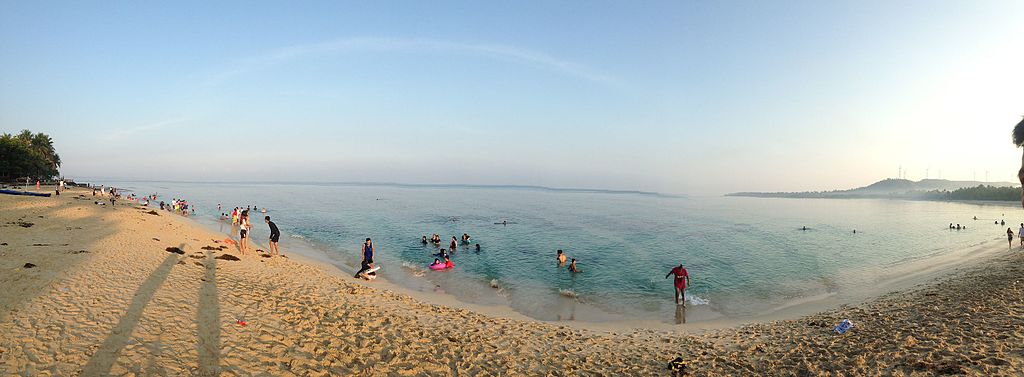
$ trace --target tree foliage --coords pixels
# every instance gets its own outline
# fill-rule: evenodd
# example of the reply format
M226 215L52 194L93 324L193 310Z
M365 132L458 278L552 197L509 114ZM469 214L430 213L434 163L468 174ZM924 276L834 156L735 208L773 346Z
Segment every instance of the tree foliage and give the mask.
M0 136L0 179L7 180L26 177L43 180L51 179L59 174L59 168L61 164L60 158L54 148L52 138L44 133L33 133L28 130L24 130L16 135L5 133Z
M941 190L929 191L926 195L926 199L939 200L974 200L997 201L1019 201L1021 197L1021 187L997 187L989 185L980 185L975 187L967 187L951 191Z

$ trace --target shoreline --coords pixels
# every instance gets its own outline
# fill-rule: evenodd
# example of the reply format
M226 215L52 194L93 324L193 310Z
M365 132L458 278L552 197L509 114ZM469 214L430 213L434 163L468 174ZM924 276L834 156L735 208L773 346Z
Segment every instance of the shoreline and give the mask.
M509 303L487 304L466 300L452 293L431 291L406 286L393 281L385 274L370 282L350 277L357 268L331 258L326 247L299 237L300 247L287 249L288 256L299 262L314 265L339 278L349 280L368 287L374 287L406 295L423 302L470 310L498 318L525 320L597 331L627 331L635 329L650 329L667 331L700 333L705 331L774 321L789 320L835 309L841 306L866 303L892 292L911 289L918 285L932 283L942 275L955 269L975 266L1005 250L1000 239L991 240L972 247L945 252L918 260L902 262L887 268L888 272L879 279L875 285L851 292L828 292L787 300L767 310L751 315L729 317L698 305L687 305L686 309L689 313L684 324L677 323L678 318L651 319L621 319L602 312L598 315L609 319L603 320L578 320L574 319L546 320L533 317L514 308ZM220 223L205 223L193 218L186 218L197 225L237 240L237 234L231 234L213 228ZM691 319L693 310L708 312L712 318ZM583 310L602 311L587 304L576 303ZM267 244L254 241L257 248L267 249ZM408 274L408 270L396 273ZM397 267L389 267L390 272Z
M1024 263L1024 251L999 252L989 243L957 252L946 261L914 275L901 271L892 272L895 290L812 314L724 326L673 328L576 326L580 323L538 321L503 308L442 301L455 296L417 296L383 281L356 281L337 267L287 251L288 258L265 258L248 254L235 261L213 259L234 250L218 250L223 235L170 213L150 214L131 205L97 206L86 191L71 190L57 198L34 198L0 195L4 233L0 238L0 283L9 287L0 296L0 370L8 374L162 374L239 375L266 373L277 375L382 374L399 371L431 375L580 374L655 375L665 373L665 362L678 355L698 374L901 374L926 373L1007 374L1024 369ZM848 335L831 335L830 327L845 317L857 324ZM166 252L167 247L181 247L183 254Z

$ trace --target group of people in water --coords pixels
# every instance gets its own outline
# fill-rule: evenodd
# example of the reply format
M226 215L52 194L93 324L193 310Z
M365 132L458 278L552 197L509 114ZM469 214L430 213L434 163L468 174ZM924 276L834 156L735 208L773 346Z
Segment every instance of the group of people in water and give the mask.
M1020 245L1021 249L1024 249L1024 222L1021 222L1016 234L1014 234L1014 227L1007 227L1007 243L1010 248L1014 248L1014 237L1020 239ZM950 231L960 231L967 228L967 225L955 224L955 225L950 221L949 226ZM991 223L1002 226L1007 226L1007 220L993 220ZM974 220L978 220L978 216L974 216Z
M558 268L566 264L567 255L560 249L556 251L556 259L558 263ZM580 273L584 271L578 269L577 264L576 258L572 258L568 266L568 271L572 273Z
M470 244L471 236L464 232L461 237L452 236L447 250L440 247L442 241L439 234L434 234L428 239L425 235L421 237L421 244L425 245L432 244L439 249L438 253L433 254L436 258L427 266L433 270L442 270L454 268L455 264L451 261L451 257L458 251L460 243L466 245ZM474 245L475 252L479 252L481 249L480 243Z

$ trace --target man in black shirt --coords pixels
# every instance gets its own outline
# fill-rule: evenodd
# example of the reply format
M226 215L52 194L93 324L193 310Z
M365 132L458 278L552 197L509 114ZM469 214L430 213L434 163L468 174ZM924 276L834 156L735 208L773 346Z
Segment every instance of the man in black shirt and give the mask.
M273 255L279 255L278 242L280 236L280 232L278 228L275 223L270 220L270 216L265 216L265 222L269 225L270 229L269 249L269 253Z

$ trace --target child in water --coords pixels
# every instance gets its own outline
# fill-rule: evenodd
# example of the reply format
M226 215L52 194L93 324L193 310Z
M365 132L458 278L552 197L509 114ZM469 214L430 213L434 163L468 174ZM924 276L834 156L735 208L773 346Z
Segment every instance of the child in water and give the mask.
M568 268L569 271L573 273L581 273L582 271L583 270L578 270L576 266L576 259L574 258L572 258Z

